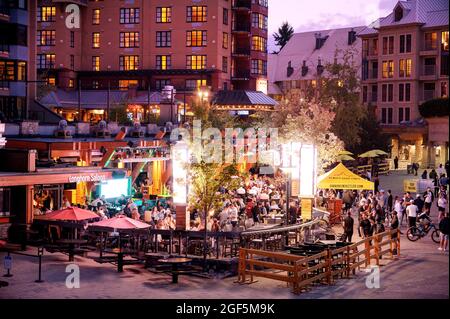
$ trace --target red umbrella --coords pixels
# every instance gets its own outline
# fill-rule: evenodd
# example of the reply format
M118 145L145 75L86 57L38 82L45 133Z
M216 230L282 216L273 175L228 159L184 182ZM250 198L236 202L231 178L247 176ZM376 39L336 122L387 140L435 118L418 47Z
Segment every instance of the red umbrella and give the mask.
M77 207L70 207L60 210L54 211L44 216L41 218L45 220L60 221L82 221L92 219L98 219L99 217L97 214L89 210L85 210Z
M98 227L101 228L108 228L112 230L134 230L145 229L150 227L150 225L127 217L124 215L119 215L112 218L93 223L89 225L89 228L93 227L94 228Z

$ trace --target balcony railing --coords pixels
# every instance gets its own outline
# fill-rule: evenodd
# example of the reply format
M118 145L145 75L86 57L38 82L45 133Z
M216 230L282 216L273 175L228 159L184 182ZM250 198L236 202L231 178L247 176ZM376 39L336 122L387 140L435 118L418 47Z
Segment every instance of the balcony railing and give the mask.
M436 65L425 65L423 66L422 75L427 76L432 76L436 75Z
M251 52L249 48L235 48L234 50L233 48L232 54L237 55L250 55L250 51Z
M422 48L422 51L430 51L437 50L437 44L434 42L425 42Z
M233 8L235 9L240 8L251 9L251 0L234 0L233 3Z
M238 78L242 79L245 79L250 78L250 71L248 70L243 70L241 71L235 71L232 76L233 78L240 79Z
M426 101L434 99L436 96L436 91L434 90L424 90L423 93L423 101Z
M250 23L246 24L240 23L241 24L237 24L233 25L233 29L231 29L235 32L250 32L251 26L250 28Z
M0 43L0 54L5 54L9 53L10 49L9 45L4 43Z

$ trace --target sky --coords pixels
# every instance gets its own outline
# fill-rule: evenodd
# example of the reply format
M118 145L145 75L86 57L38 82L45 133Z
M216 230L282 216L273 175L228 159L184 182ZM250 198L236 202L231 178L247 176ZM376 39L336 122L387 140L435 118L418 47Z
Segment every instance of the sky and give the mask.
M367 25L380 17L387 16L392 10L399 0L269 0L269 43L268 41L269 52L272 52L276 47L272 35L284 21L288 21L294 28L295 32L300 32L320 30L342 27Z

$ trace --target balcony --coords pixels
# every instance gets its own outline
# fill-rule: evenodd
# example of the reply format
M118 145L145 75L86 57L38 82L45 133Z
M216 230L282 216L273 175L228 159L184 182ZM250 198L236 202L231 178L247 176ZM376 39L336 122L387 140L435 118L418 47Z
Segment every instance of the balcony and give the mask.
M53 3L71 3L83 6L87 6L88 4L88 0L52 0Z
M249 33L251 29L250 24L251 23L240 23L238 24L234 24L232 30L233 32L238 33Z
M249 80L250 78L250 70L240 70L242 71L237 71L233 73L232 78L234 80Z
M10 18L10 8L5 6L0 6L0 20L8 22Z
M0 43L0 57L7 58L9 57L10 50L10 46L8 44L4 43Z
M232 50L232 55L238 57L249 57L251 52L249 48L236 48Z
M421 47L419 55L422 56L436 55L438 54L437 45L433 43L430 42L430 43L427 42Z
M437 70L436 65L423 65L422 68L420 76L420 80L436 80L437 78Z
M251 0L234 0L232 6L233 9L238 10L251 10Z

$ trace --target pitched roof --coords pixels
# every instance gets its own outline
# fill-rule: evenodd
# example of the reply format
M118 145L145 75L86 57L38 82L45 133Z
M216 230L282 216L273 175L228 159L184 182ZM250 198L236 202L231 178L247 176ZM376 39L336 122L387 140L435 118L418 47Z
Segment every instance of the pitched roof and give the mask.
M361 39L358 37L352 45L348 45L348 34L352 29L357 33L361 31L366 27L351 27L336 29L295 33L282 50L277 54L270 54L268 60L268 78L271 83L290 80L311 80L316 78L316 67L320 58L323 65L334 60L336 49L339 48L351 47L358 51L361 49ZM320 49L315 50L316 42L316 36L319 32L322 38L328 37ZM306 61L306 65L309 69L307 75L302 77L301 70L303 61ZM292 76L287 76L287 68L290 61L293 71Z
M449 22L449 4L448 0L408 0L404 1L399 1L388 16L380 18L357 35L366 35L375 34L379 28L409 24L421 24L421 26L426 28L431 27L448 26ZM403 16L399 21L395 21L395 9L399 7L403 9Z
M212 104L219 106L245 106L249 107L256 106L264 106L275 107L278 103L274 100L263 93L258 91L232 90L234 91L223 90L219 91L215 94Z

